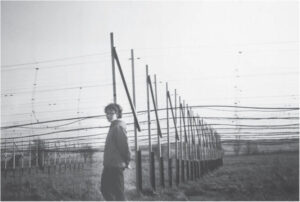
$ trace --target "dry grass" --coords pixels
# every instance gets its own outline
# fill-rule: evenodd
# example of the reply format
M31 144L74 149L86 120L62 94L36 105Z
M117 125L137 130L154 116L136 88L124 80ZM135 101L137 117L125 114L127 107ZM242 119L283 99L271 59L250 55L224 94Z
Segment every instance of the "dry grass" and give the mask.
M171 188L161 189L158 184L158 171L157 174L157 192L153 193L149 191L148 174L148 166L144 161L143 168L143 174L145 193L144 195L138 195L135 191L135 169L125 171L126 193L128 200L231 200L282 200L299 201L299 157L298 153L283 153L281 154L272 154L248 156L235 156L225 157L224 162L224 166L195 182L189 182L182 184L177 188ZM102 169L102 162L97 162L87 165L83 169L65 172L64 171L50 174L32 171L34 174L26 174L22 177L8 177L5 179L2 175L1 184L1 200L52 200L95 201L103 200L100 191L100 181ZM167 180L166 181L166 187L168 187ZM166 171L164 176L167 178ZM157 161L155 166L158 167Z

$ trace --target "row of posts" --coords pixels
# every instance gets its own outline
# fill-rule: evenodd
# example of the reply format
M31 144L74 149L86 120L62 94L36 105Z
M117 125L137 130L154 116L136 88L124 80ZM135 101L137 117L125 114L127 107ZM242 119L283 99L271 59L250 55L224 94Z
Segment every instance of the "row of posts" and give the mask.
M14 178L18 172L22 175L26 173L26 170L30 174L34 172L48 172L48 174L53 173L69 170L73 170L82 169L86 160L83 155L85 151L80 151L75 147L75 143L72 147L65 145L65 148L58 147L56 143L53 149L49 148L39 148L38 144L35 145L35 148L33 148L30 140L28 143L28 149L19 149L13 138L12 145L12 155L9 159L8 155L8 151L6 147L6 141L4 147L4 152L1 153L4 154L4 161L1 168L5 177L7 177L9 173L11 173ZM25 153L28 152L27 167L25 164ZM16 165L20 163L20 167Z
M173 181L172 172L173 164L171 154L170 144L171 144L170 134L169 111L171 111L175 132L175 151L176 185L187 180L194 180L199 178L208 172L215 169L223 164L222 157L222 151L220 137L215 131L206 124L203 123L203 120L193 114L192 110L183 102L182 104L179 96L179 103L180 107L177 107L177 94L175 89L175 108L172 107L172 102L170 97L170 93L168 89L168 84L166 84L166 92L167 133L167 151L168 173L169 185L172 186ZM160 181L161 186L165 187L164 164L164 158L161 151L161 142L162 134L160 125L160 121L158 113L157 89L156 74L154 77L155 89L153 89L151 79L148 72L148 67L146 64L146 76L148 131L148 138L149 160L150 158L149 169L150 183L153 190L156 190L155 173L155 157L151 140L152 138L151 131L150 102L152 101L154 111L156 120L159 165ZM118 57L116 49L114 45L113 33L110 34L111 40L112 70L113 80L113 97L114 103L117 103L115 68L115 61L118 67L131 109L134 116L135 150L136 172L136 187L138 192L142 192L142 157L141 150L138 144L137 128L140 132L140 129L136 114L135 82L134 65L134 53L131 49L132 79L133 99L133 103L131 99ZM178 123L177 112L180 108L179 121L179 126L177 126ZM152 99L150 101L150 94Z
M166 93L167 97L166 104L167 128L167 170L169 186L173 186L173 160L175 160L175 181L176 185L187 180L194 180L198 179L205 174L223 165L222 155L223 156L220 138L220 135L206 124L198 116L196 117L189 106L181 103L181 99L179 96L179 103L180 107L177 107L177 94L175 89L175 108L173 108L169 90L168 89L168 84L166 84ZM156 75L154 76L155 92L155 96L152 90L152 85L151 80L148 74L148 68L146 65L147 83L148 129L148 134L150 163L149 167L150 171L150 180L152 189L156 191L155 172L155 155L152 149L151 136L150 101L149 96L151 93L157 124L158 154L160 186L165 187L164 158L161 151L162 146L161 141L162 135L159 122L161 122L157 116L158 107L157 104L157 92ZM170 132L170 120L173 122L175 133L175 139L171 141ZM175 152L174 159L171 155L171 144L175 145ZM138 190L142 190L141 181L139 184ZM137 180L142 181L141 173ZM179 109L179 121L177 115L177 109ZM171 119L169 117L169 111L171 111L172 117ZM141 162L138 157L138 163L141 164ZM140 164L138 168L142 167Z

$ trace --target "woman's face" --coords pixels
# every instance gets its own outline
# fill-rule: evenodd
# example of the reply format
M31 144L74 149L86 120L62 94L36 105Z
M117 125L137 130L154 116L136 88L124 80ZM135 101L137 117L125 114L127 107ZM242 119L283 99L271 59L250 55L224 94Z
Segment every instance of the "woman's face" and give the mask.
M108 110L106 113L106 117L109 122L113 122L112 121L117 119L117 115L115 111L113 110Z

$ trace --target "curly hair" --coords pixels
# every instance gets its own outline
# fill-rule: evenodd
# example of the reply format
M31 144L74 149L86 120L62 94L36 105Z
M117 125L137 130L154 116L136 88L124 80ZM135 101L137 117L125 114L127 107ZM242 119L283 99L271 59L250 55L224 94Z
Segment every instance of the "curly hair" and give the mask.
M117 118L122 118L122 111L123 111L122 107L118 104L114 103L111 103L107 105L104 110L106 114L108 111L115 111L117 115Z

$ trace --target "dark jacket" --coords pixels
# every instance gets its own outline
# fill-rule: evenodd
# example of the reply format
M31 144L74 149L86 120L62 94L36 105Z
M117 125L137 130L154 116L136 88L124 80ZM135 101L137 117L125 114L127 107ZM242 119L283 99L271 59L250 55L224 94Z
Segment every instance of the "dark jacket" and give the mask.
M120 120L114 120L111 124L108 134L106 138L104 153L104 156L103 165L106 166L124 168L128 166L130 159L131 154L130 153L130 149L129 147L125 122L124 122Z

